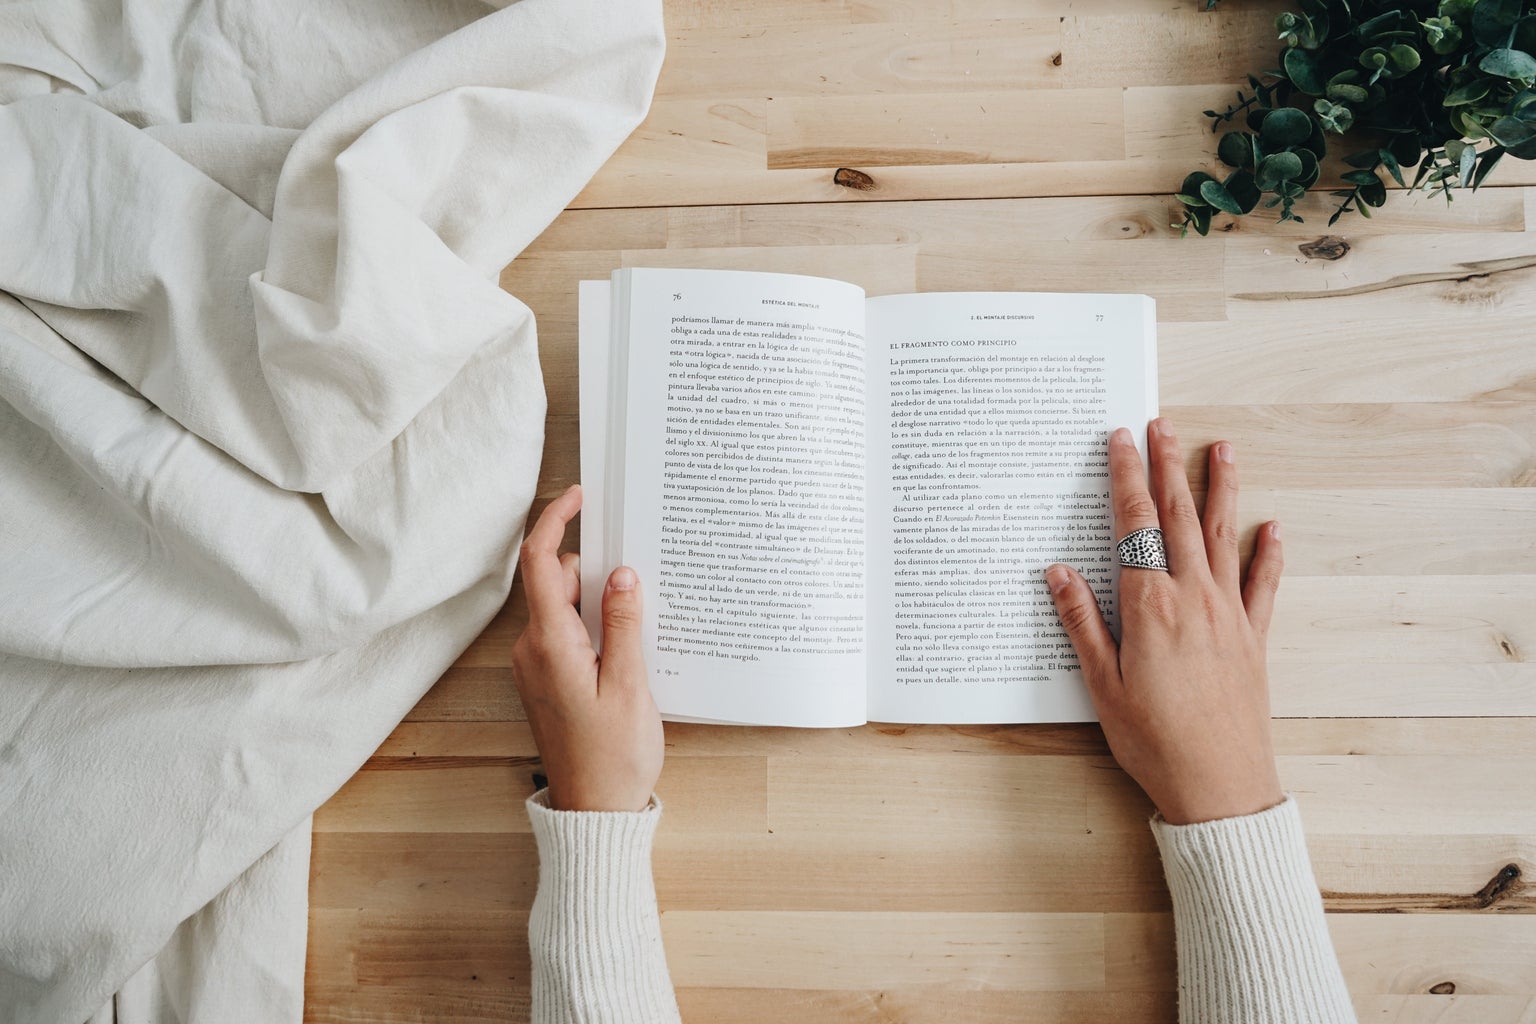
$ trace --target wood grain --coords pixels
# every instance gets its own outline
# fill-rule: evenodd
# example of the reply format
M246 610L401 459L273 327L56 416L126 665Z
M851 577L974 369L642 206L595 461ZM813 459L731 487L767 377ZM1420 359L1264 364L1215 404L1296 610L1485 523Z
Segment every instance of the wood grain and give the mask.
M1270 641L1274 734L1283 780L1302 803L1314 868L1361 1020L1414 1024L1536 1024L1536 512L1536 163L1504 162L1489 187L1454 200L1396 194L1376 216L1327 226L1326 196L1301 204L1302 224L1219 217L1212 237L1179 239L1171 191L1188 170L1212 167L1214 139L1200 109L1228 102L1245 72L1272 64L1274 0L1201 8L1199 0L667 0L669 50L650 117L500 282L536 311L550 413L536 510L578 476L576 284L623 266L721 267L821 274L853 281L872 294L980 288L1146 292L1158 300L1161 401L1182 435L1196 492L1205 488L1204 446L1223 438L1237 446L1245 538L1272 517L1285 523L1287 569ZM654 873L679 1000L687 1022L1172 1023L1176 1018L1168 897L1138 789L1116 768L1097 726L872 726L838 730L736 729L670 723ZM526 923L538 872L522 803L541 767L508 667L527 609L517 586L504 610L315 820L306 1020L318 1024L473 1023L525 1019L529 1011ZM862 170L871 188L836 185L838 167Z

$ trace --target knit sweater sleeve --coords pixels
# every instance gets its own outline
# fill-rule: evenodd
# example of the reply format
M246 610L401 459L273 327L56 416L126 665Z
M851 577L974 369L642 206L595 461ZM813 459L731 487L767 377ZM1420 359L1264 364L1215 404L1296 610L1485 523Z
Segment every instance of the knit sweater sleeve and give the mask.
M1355 1024L1356 1018L1327 929L1322 904L1307 853L1299 810L1289 797L1278 806L1251 815L1176 827L1156 818L1152 823L1173 900L1179 979L1179 1019L1182 1024Z
M665 960L651 868L651 846L662 808L656 798L641 812L587 812L550 810L546 789L526 801L540 860L538 887L528 923L532 970L532 1023L543 1024L674 1024L681 1020Z

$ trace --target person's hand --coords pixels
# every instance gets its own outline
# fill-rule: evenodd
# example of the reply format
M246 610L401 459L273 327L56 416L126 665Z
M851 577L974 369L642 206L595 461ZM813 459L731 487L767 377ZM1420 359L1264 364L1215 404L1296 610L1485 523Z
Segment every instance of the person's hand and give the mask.
M548 777L550 807L557 810L638 811L648 806L663 763L664 743L661 719L647 684L641 646L641 596L635 571L622 565L609 576L603 597L603 655L597 656L575 606L580 596L578 555L557 553L567 524L581 508L581 489L574 485L547 507L522 545L520 560L530 619L512 652L512 672Z
M1060 617L1074 645L1108 743L1118 762L1144 789L1168 823L1184 824L1254 813L1283 801L1271 742L1265 643L1283 563L1277 522L1261 526L1245 585L1240 579L1236 475L1231 444L1220 442L1209 451L1209 486L1203 524L1192 497L1180 447L1170 423L1159 418L1148 429L1154 501L1130 432L1122 427L1109 440L1109 459L1116 540L1141 527L1162 527L1170 572L1122 566L1119 581L1120 644L1113 639L1085 578L1060 563L1047 568L1047 580Z

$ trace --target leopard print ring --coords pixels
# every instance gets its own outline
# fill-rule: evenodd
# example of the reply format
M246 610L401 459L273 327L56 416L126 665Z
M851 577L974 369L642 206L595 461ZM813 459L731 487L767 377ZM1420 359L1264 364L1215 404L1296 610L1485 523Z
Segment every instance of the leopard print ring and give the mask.
M1163 531L1155 526L1133 531L1120 540L1117 546L1117 554L1119 562L1122 566L1157 570L1168 572L1168 566Z

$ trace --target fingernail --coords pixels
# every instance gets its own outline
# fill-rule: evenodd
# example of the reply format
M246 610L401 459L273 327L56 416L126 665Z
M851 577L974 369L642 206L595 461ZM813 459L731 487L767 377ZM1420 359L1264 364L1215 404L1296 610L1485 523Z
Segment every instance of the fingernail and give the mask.
M1281 524L1277 521L1270 523L1270 534L1273 539L1278 540L1281 538Z
M616 590L626 590L633 589L637 582L637 576L633 569L627 566L619 566L611 575L609 581L610 588Z
M1153 421L1152 426L1154 430L1159 436L1166 437L1171 437L1175 435L1171 424L1165 418L1159 417Z
M1134 444L1131 433L1126 427L1120 427L1113 432L1110 439L1112 443L1129 444Z
M1220 462L1229 464L1233 462L1233 451L1230 444L1224 441L1216 444L1216 457Z
M1070 573L1064 566L1054 565L1046 569L1046 578L1048 586L1052 595L1058 595L1067 588L1071 581Z
M563 494L568 494L578 489L580 485L578 484L571 484L566 490Z

